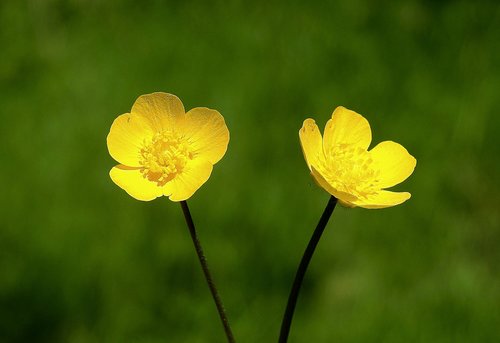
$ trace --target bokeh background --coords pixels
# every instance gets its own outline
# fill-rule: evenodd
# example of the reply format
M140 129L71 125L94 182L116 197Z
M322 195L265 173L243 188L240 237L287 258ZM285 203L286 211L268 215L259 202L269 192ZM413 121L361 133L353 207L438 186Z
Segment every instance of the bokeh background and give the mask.
M373 129L374 143L389 139L402 143L419 161L414 175L395 189L411 191L413 198L402 206L384 210L337 209L314 256L298 306L289 342L498 342L500 338L500 142L500 8L496 1L380 1L358 0L338 2L202 1L123 1L1 0L0 5L0 174L2 182L0 206L0 343L9 342L224 342L223 332L192 247L179 205L164 198L145 203L134 200L110 181L108 171L115 163L108 153L105 139L114 117L129 110L137 95L162 90L180 96L187 109L199 106L215 108L224 115L232 135L229 150L206 184L188 201L238 342L275 342L295 268L329 196L311 180L299 147L298 132L303 120L310 115L323 127L335 106L343 105L367 116Z

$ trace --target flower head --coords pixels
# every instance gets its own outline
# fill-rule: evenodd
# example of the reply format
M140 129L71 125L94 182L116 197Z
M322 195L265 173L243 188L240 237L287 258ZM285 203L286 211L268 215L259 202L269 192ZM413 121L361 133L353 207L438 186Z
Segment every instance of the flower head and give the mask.
M410 198L411 194L407 192L395 192L384 190L402 182L411 175L416 165L416 159L400 144L390 141L381 142L368 152L368 148L371 142L371 131L368 121L360 114L342 107L337 107L327 123L322 137L317 125L313 119L306 119L299 133L302 148L305 159L313 177L317 184L334 196L344 205L349 207L382 208L398 205Z
M119 116L114 120L107 138L107 144L110 155L120 164L111 169L110 176L115 183L133 197L139 200L148 201L164 195L174 202L188 199L209 177L213 167L225 154L229 140L229 132L221 114L214 110L202 107L193 108L186 113L182 103L175 95L159 92L140 96L135 102L130 112Z

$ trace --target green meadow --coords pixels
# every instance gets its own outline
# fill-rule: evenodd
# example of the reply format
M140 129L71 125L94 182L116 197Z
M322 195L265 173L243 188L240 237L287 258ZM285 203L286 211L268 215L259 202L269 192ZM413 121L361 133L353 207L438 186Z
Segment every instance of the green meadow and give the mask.
M130 109L137 96L159 90L177 95L188 109L203 106L217 109L225 118L231 137L226 156L216 165L210 178L188 201L214 277L226 307L238 343L276 342L287 297L300 257L329 197L312 179L301 152L298 133L304 119L312 117L322 129L335 107L342 105L366 116L373 131L372 146L387 139L403 144L418 161L413 176L393 189L412 192L412 198L401 206L380 210L336 208L312 261L298 303L289 343L499 342L500 336L500 5L495 1L266 1L190 1L4 0L0 1L0 342L206 343L226 340L195 254L179 204L164 198L140 203L111 182L108 172L116 163L107 152L106 137L114 118Z

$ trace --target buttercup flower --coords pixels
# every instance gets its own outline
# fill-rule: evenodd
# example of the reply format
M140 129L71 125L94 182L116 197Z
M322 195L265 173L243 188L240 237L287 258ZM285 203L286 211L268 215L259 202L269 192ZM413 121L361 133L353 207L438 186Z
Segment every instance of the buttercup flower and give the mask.
M313 119L306 119L299 133L303 153L307 164L316 183L329 193L337 198L341 204L351 207L376 208L382 208L394 206L402 203L410 198L411 194L407 192L395 192L384 190L402 182L411 175L416 165L416 159L400 144L390 141L381 142L368 152L368 148L371 142L371 131L368 121L362 116L355 112L342 107L337 107L327 123L322 137L317 125Z
M130 112L119 116L114 120L107 138L107 144L110 155L120 164L111 169L110 176L115 183L133 197L139 200L148 201L164 195L174 202L188 199L209 178L213 167L225 154L229 140L229 133L222 115L217 111L202 107L193 108L186 113L182 103L175 95L159 92L140 96L135 102Z

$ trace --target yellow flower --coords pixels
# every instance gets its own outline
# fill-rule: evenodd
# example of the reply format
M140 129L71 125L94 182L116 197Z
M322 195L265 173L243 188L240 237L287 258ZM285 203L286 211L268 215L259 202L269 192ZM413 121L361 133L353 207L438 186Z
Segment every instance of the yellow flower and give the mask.
M349 207L382 208L394 206L402 203L410 198L411 194L407 192L392 192L383 189L391 187L403 181L411 175L416 165L416 159L400 144L390 141L381 142L368 152L368 148L371 142L371 131L368 121L362 116L355 112L342 107L337 107L333 113L325 128L323 139L314 119L305 119L299 134L304 157L313 177L317 184L339 200L341 204Z
M110 155L120 164L111 169L110 176L115 183L133 197L139 200L148 201L164 195L174 202L188 199L209 178L213 167L225 154L229 140L229 133L222 115L217 111L202 107L194 108L186 113L182 103L175 95L158 92L140 96L135 102L130 112L119 116L114 120L107 138L107 144Z

